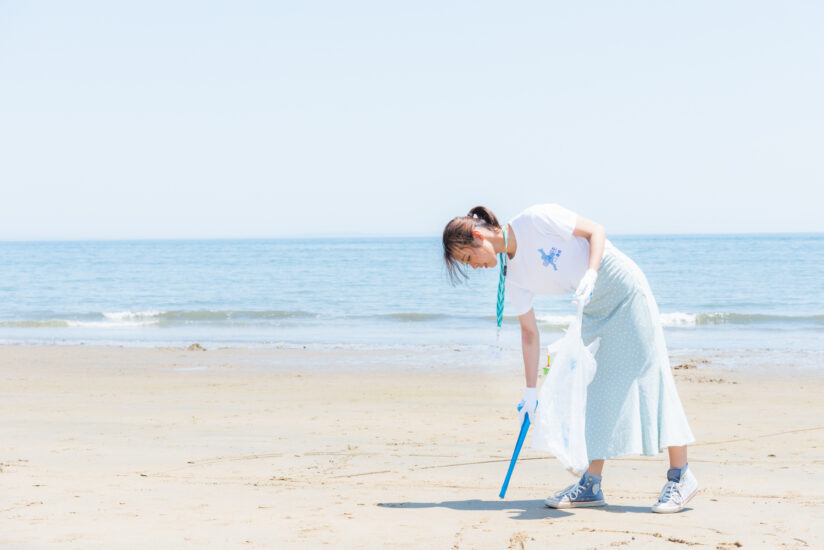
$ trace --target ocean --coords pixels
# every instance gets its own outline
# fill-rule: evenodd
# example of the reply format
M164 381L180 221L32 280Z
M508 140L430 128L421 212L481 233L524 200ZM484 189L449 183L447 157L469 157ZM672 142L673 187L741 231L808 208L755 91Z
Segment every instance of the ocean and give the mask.
M418 238L0 242L0 344L72 344L146 346L183 346L196 342L206 347L336 347L358 349L440 348L478 350L494 343L497 269L471 271L467 284L451 287L443 265L440 238ZM612 243L631 257L645 272L657 299L670 350L772 351L817 352L824 351L824 234L609 236ZM569 296L537 297L535 307L544 344L556 339L575 314ZM517 318L506 315L500 343L515 356L520 344Z

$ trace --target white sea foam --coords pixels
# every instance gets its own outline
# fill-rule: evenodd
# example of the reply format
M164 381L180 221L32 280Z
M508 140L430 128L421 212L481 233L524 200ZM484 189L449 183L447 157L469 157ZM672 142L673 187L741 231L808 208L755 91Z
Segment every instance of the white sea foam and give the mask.
M662 325L666 327L692 327L696 326L697 320L697 314L678 312L672 313L662 313L659 318Z
M137 319L156 318L164 313L160 311L151 310L147 311L141 311L135 312L131 311L111 312L104 312L102 315L107 319L119 321L133 319Z
M698 315L689 313L677 312L660 314L659 318L662 325L666 327L692 327L696 326ZM556 327L567 327L574 319L575 315L537 315L536 319L540 325Z
M143 312L127 312L119 312L103 313L104 320L66 320L65 322L67 327L94 328L115 328L138 327L149 326L158 324L160 316L162 312L151 311Z

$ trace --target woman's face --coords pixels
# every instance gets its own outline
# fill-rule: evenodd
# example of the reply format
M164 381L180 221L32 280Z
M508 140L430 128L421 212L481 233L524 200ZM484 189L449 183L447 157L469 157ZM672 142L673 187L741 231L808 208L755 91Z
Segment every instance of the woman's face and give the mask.
M470 266L474 269L481 268L491 268L497 266L497 257L495 253L491 242L481 235L476 235L474 246L459 249L455 256L456 260L462 263Z

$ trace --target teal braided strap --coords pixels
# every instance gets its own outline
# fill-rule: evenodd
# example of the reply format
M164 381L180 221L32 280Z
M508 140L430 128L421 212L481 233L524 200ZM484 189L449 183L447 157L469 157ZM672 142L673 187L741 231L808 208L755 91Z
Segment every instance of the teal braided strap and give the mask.
M499 329L502 325L504 307L505 291L505 280L506 276L508 255L507 251L508 243L508 236L505 227L503 233L505 244L505 249L503 253L498 254L500 267L500 274L497 295L497 326Z
M505 293L505 268L503 262L503 255L499 253L499 260L501 263L500 275L497 294L497 327L502 327Z

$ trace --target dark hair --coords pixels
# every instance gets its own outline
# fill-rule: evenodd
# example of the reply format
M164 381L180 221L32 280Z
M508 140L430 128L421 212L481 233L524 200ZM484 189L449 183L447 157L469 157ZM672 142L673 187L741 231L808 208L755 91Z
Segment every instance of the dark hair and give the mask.
M482 206L476 206L470 210L467 215L453 218L446 226L443 233L444 259L449 277L453 285L467 279L467 273L462 264L455 259L454 255L460 248L474 246L475 241L472 232L475 227L482 227L494 230L502 228L493 212Z

